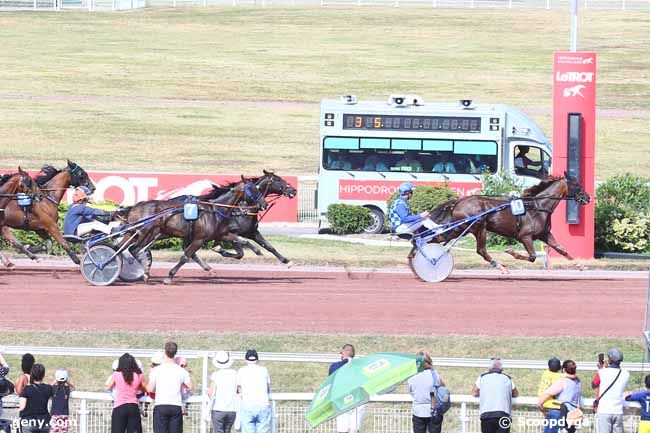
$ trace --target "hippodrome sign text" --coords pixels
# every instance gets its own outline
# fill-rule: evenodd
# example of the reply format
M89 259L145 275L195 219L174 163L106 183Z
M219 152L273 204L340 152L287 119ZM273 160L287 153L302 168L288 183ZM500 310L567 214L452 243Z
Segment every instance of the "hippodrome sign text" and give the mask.
M343 179L339 181L338 195L340 200L360 200L385 201L398 190L401 181L347 180ZM460 196L475 194L481 191L481 184L477 182L448 182L446 185L456 192ZM445 186L444 182L410 182L416 185Z

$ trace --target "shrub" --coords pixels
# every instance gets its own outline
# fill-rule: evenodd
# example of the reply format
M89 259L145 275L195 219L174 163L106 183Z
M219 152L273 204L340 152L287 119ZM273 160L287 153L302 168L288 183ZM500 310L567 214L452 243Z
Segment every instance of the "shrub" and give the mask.
M339 204L332 204L328 206L326 215L332 232L339 234L359 233L371 224L372 220L369 209L362 206Z
M506 171L501 171L492 175L490 172L484 172L482 176L482 194L490 196L506 196L513 192L521 193L523 190L523 181L513 176L512 172ZM488 247L516 245L519 242L515 239L508 238L492 233L488 233L487 244Z
M431 210L443 203L460 197L448 186L422 186L420 185L415 188L412 199L409 202L411 212L415 214ZM397 197L399 193L397 192L391 196L387 202L387 209L391 208L392 204Z
M650 250L650 179L630 174L625 174L613 177L602 183L596 190L595 225L595 246L598 251L644 252Z

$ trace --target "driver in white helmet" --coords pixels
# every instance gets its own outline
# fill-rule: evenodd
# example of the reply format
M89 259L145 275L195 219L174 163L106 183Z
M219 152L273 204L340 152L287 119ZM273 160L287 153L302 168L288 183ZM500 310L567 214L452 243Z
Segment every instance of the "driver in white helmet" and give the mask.
M439 226L428 218L429 212L426 211L419 214L411 214L408 201L412 198L415 187L409 182L404 182L399 187L399 195L392 204L389 214L392 231L398 235L404 235L408 237L423 226L429 229Z

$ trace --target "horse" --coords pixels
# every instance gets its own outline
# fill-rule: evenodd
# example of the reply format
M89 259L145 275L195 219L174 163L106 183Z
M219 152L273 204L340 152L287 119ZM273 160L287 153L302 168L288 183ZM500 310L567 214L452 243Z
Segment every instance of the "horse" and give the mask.
M174 276L183 265L192 258L196 260L196 253L206 242L222 240L229 232L231 214L234 209L243 209L238 203L244 199L247 208L261 210L266 209L267 203L264 199L263 195L252 180L247 180L242 177L242 181L230 184L222 188L218 187L210 194L198 198L200 212L198 218L194 221L186 221L181 212L173 212L168 216L162 216L141 229L133 245L130 249L134 257L142 257L141 252L150 247L153 242L162 237L173 237L185 239L184 253L179 261L169 272L168 277L164 280L164 284L172 284ZM169 209L177 209L184 202L179 202L179 198L153 203L147 202L141 206L137 205L128 210L118 213L119 216L130 221L146 207L154 214ZM149 279L150 263L144 263L141 259L141 263L145 269L145 282ZM125 241L132 241L131 237L125 237Z
M563 177L549 177L524 191L520 198L525 203L526 213L520 216L514 216L511 211L505 210L489 214L473 225L468 232L473 234L477 241L476 252L494 267L498 267L504 273L508 272L506 267L492 258L487 251L487 231L520 241L524 246L529 256L522 255L510 249L504 251L516 259L533 262L537 259L533 241L540 240L571 261L575 260L565 248L558 244L551 232L551 215L561 200L574 200L581 205L589 204L590 198L576 178L565 173ZM449 201L440 205L431 211L429 217L435 224L444 224L476 215L509 202L512 198L499 198L477 195ZM431 242L444 243L456 238L462 234L467 225L458 228L434 237ZM415 252L414 248L409 257L413 256Z
M0 220L1 220L5 211L5 208L10 201L18 199L18 193L26 194L33 200L39 193L36 184L27 172L18 167L18 172L0 176ZM5 267L10 268L14 267L14 264L4 254L0 253L0 261Z
M216 245L213 249L224 257L239 259L243 258L244 254L243 248L250 248L257 256L262 255L262 252L246 239L252 240L274 255L282 264L290 264L289 260L282 255L263 237L258 228L259 221L257 212L243 209L232 211L229 231L233 235L232 243L236 253L232 253L223 249L220 245ZM252 179L265 198L271 196L292 198L296 196L297 192L290 184L280 177L271 172L263 170L264 176ZM230 234L225 237L230 237Z
M47 241L52 237L59 243L75 264L80 264L79 259L64 238L58 226L58 206L68 188L72 186L86 186L91 192L95 190L95 186L84 169L75 163L68 160L65 168L60 170L48 165L42 168L42 175L36 177L35 181L42 198L34 201L31 207L24 209L15 202L10 202L5 209L4 218L0 219L0 228L3 237L11 243L14 247L28 256L31 260L36 260L37 256L22 244L16 240L10 228L14 228L36 232L41 238Z

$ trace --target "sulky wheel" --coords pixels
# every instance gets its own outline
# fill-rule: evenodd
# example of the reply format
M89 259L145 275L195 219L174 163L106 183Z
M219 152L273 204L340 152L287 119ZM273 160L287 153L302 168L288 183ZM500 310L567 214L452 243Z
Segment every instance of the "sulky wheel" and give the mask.
M122 265L122 257L119 255L115 255L116 250L112 246L101 244L92 247L83 255L81 266L81 271L84 276L92 285L101 286L106 286L112 284L119 276Z
M122 266L119 275L119 280L127 282L135 282L143 279L145 270L140 261L133 257L130 251L127 249L122 252ZM150 250L148 250L139 252L140 259L144 261L149 269L151 265L152 261L152 255Z
M417 249L414 257L408 260L414 274L422 280L428 282L440 282L446 279L452 272L454 264L453 257L450 251L449 251L441 245L436 243L429 243L422 246L421 249Z

